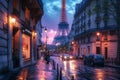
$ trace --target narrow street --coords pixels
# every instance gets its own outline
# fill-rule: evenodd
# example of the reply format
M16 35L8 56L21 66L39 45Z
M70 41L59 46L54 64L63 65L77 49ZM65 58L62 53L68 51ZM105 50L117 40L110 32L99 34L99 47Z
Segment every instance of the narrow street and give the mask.
M120 80L120 75L119 77L120 73L120 69L113 68L105 66L103 67L92 67L84 65L82 60L77 60L63 61L59 59L61 58L57 57L53 57L54 60L58 63L59 63L60 67L61 65L63 69L63 72L65 72L67 77L68 75L69 77L74 76L74 79L77 80Z

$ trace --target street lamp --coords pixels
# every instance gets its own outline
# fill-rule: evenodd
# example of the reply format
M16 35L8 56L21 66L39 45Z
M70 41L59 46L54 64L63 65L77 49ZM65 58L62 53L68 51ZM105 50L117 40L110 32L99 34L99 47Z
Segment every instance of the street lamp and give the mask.
M47 33L47 28L44 29L45 33Z
M72 45L76 42L72 41Z
M45 51L47 51L47 37L48 39L47 34L47 28L45 28L44 31L46 33L46 37L45 46Z
M102 34L99 32L97 32L96 35L97 36L96 43L97 47L96 45L96 54L101 54L102 48Z
M37 34L34 30L32 33L33 38L35 38Z
M100 36L100 32L97 32L96 35L99 36Z
M98 42L99 41L101 33L100 35L100 32L98 32L96 33L97 37Z

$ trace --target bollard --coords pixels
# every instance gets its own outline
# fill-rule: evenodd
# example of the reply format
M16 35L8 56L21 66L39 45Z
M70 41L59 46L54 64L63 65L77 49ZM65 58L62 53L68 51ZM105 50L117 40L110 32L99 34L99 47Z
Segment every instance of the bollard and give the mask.
M53 68L55 71L55 63L53 59Z
M62 68L60 66L60 76L59 74L60 78L59 80L62 80Z
M59 80L59 73L58 62L57 65L57 80Z
M74 80L74 76L73 77L72 75L71 80Z

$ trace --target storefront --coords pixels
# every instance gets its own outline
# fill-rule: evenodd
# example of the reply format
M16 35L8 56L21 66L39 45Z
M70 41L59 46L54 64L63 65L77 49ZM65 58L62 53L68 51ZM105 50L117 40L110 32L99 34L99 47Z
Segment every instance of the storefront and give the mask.
M26 34L23 33L22 36L22 53L23 57L22 55L24 61L26 61L30 60L30 36Z

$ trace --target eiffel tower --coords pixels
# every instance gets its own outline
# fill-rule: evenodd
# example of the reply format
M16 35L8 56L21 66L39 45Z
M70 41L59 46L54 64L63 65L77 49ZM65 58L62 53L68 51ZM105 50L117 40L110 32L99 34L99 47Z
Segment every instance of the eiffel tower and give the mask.
M67 23L66 10L66 0L62 0L62 5L61 16L61 20L59 24L58 23L58 28L57 33L54 39L53 44L57 45L56 44L62 45L60 44L64 44L68 41L67 34L68 36L69 24Z

